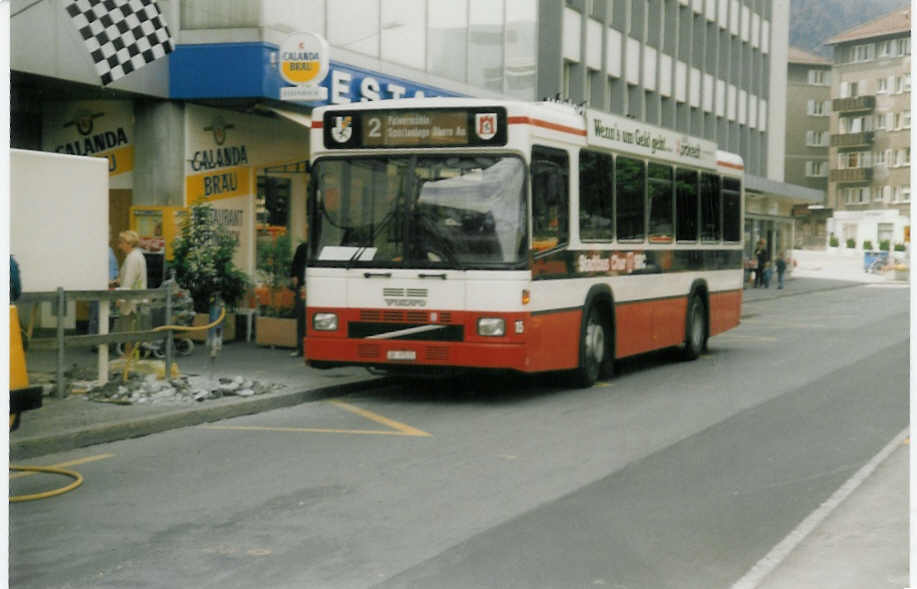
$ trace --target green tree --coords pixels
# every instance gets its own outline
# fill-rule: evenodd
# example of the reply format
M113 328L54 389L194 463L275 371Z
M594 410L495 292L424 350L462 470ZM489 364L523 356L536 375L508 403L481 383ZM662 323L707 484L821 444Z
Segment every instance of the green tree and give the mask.
M196 312L207 313L211 303L218 297L224 301L229 308L233 308L244 295L249 285L248 277L232 263L233 255L237 245L236 239L221 225L216 222L215 210L210 203L201 203L192 206L181 226L181 234L173 243L174 260L173 264L179 285L190 292Z

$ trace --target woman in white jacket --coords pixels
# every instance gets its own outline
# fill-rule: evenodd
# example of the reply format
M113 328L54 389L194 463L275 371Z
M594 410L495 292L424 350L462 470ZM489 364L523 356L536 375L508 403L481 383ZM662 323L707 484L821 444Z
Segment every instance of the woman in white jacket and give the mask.
M139 236L135 231L130 230L119 233L118 247L126 256L121 267L117 283L120 290L139 290L147 288L147 271L145 259L141 251L137 246L139 242ZM138 302L134 300L119 300L118 305L119 312L118 331L139 331L139 315Z

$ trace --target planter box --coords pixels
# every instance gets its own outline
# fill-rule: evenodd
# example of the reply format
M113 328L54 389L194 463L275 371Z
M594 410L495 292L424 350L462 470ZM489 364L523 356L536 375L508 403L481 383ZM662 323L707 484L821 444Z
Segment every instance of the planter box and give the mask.
M227 342L235 340L236 336L236 314L227 312L223 322L223 342ZM187 332L190 339L197 342L206 342L207 334L207 330ZM208 314L200 313L196 313L192 323L193 326L202 326L210 323Z
M293 348L297 347L296 318L283 318L263 316L257 316L255 329L256 335L256 344L262 346L272 346Z
M909 270L900 270L896 269L894 272L894 279L900 281L909 281Z

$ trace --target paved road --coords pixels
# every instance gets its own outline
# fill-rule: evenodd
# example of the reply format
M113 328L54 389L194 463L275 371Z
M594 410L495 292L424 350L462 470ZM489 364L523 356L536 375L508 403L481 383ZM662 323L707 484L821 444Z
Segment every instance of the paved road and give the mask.
M563 587L729 587L907 424L907 289L864 286L746 304L743 326L711 341L710 353L693 363L677 363L668 351L621 362L617 378L587 390L568 390L563 380L509 378L395 387L327 401L45 457L46 464L85 460L77 469L87 478L82 489L55 499L10 506L13 587ZM49 483L37 475L11 481L13 493L28 493Z

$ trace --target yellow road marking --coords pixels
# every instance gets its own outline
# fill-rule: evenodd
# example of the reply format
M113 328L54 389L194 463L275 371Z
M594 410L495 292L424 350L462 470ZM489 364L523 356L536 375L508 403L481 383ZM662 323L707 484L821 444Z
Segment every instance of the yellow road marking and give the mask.
M344 402L330 399L329 403L347 411L391 428L387 430L343 429L333 428L309 428L287 427L211 425L202 426L206 429L238 431L266 431L296 433L331 433L365 435L384 435L426 437L433 437L429 433Z
M102 454L83 458L52 465L45 465L54 468L63 468L87 463L105 459L115 456L114 454ZM29 471L19 472L10 475L10 479L20 478L28 476L32 476L41 473Z

